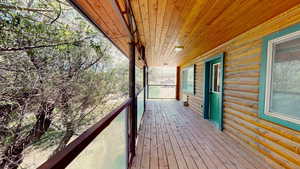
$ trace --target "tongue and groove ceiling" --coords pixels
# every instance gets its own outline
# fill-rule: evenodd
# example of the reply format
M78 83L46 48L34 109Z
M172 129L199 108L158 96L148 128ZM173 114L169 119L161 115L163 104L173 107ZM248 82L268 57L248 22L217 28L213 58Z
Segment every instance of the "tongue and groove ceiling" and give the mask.
M193 58L198 56L214 48L246 31L270 19L300 3L300 0L130 0L130 1L140 35L140 38L146 49L146 58L149 66L161 66L166 63L170 66L174 66L182 64ZM128 45L129 38L121 19L115 12L114 7L111 5L113 0L74 0L75 4L81 8L99 27L125 54L128 54ZM174 50L175 46L184 46L183 51L177 52ZM121 5L125 3L121 0L116 0Z

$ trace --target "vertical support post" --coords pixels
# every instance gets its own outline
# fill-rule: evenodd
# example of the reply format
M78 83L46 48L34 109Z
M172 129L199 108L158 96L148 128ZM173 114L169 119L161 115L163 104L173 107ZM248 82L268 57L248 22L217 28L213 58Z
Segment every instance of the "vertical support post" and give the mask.
M145 65L143 68L143 80L144 94L144 111L146 107L146 70L147 72L146 67Z
M130 32L132 35L130 39L129 47L130 51L129 56L129 96L132 100L132 103L129 108L129 114L130 120L129 118L130 128L130 141L129 145L130 157L130 161L128 165L131 165L133 158L136 154L136 148L137 126L137 101L135 88L135 75L136 55L135 57L136 45L135 40L134 27L132 21L132 15L130 7L130 3L129 0L126 0L125 2L127 18L128 20L128 25Z
M135 87L135 45L134 41L133 41L129 43L130 50L129 61L129 96L132 100L132 104L131 104L129 109L130 125L130 135L131 133L130 142L130 148L131 160L135 155L135 147L137 132L137 108L136 99L135 92L136 94Z
M147 93L146 98L149 99L149 71L147 66L147 68L146 71L147 69L146 74L146 79Z
M176 70L176 100L178 100L179 102L180 98L180 67L177 67Z
M147 83L147 75L146 77L147 68L145 64L143 67L143 80L144 94L144 112L146 108L146 93L147 89L146 91ZM143 45L141 49L142 58L145 60L145 48Z

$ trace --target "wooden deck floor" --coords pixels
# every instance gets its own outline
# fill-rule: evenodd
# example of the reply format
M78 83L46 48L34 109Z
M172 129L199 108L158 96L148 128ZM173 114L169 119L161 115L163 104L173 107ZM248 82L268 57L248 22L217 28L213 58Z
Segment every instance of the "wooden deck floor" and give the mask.
M225 134L219 131L208 121L202 119L202 117L188 108L184 107L177 101L167 101L157 100L155 101L148 101L146 111L144 115L144 120L139 132L137 150L137 154L133 161L132 169L266 169L270 168L267 164L255 154L242 146L237 142Z

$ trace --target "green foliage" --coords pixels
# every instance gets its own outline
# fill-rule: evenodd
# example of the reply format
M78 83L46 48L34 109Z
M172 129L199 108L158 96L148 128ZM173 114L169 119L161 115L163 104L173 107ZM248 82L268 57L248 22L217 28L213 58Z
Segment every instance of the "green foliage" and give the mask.
M47 133L42 136L41 139L33 143L34 148L35 147L38 147L39 149L43 149L45 150L53 146L56 146L59 142L59 138L62 138L64 134L64 131L55 129L54 128L50 128L47 132Z
M58 146L59 150L64 147L70 138L65 139L67 134L75 135L79 134L103 115L107 111L114 108L106 104L109 100L126 96L128 89L128 65L122 61L115 63L113 54L120 53L93 27L68 5L56 0L40 0L20 1L14 0L6 3L4 7L0 9L0 95L0 166L9 165L13 154L5 150L15 149L17 155L22 154L24 150L30 146L38 147L47 149L51 146ZM18 158L12 158L21 164L22 155Z

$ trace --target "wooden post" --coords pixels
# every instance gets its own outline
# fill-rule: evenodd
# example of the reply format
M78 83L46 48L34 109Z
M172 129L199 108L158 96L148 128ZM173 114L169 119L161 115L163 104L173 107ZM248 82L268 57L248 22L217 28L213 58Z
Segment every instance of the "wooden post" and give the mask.
M179 102L180 98L180 67L177 67L176 72L176 100L178 100Z
M130 133L131 135L129 143L130 148L131 160L135 155L135 147L137 132L137 107L135 93L136 93L135 88L135 44L134 42L130 42L129 45L130 49L129 62L129 97L132 99L132 103L129 109L129 113L130 129Z
M144 79L143 77L144 81L144 113L146 109L146 92L147 82L146 84L147 80L146 82L147 78L146 80L147 76L146 74L147 70L147 68L145 65L143 68L143 75Z
M149 70L147 66L146 73L146 85L147 89L146 98L149 99L149 73L148 72Z
M133 158L136 154L136 148L137 126L137 101L135 87L136 89L135 82L135 74L136 58L135 54L136 48L135 38L134 27L132 21L132 15L129 0L125 1L126 10L126 14L128 22L128 25L130 32L132 35L130 38L129 49L130 50L129 57L129 96L132 100L132 104L129 108L129 124L130 122L129 129L130 133L129 150L130 151L129 164L127 165L131 165Z
M146 63L143 67L143 80L144 94L144 112L146 108L146 93L147 89L146 91L147 83L147 76L146 71L147 73L147 68ZM141 50L141 54L144 61L145 59L145 48L146 47L142 46Z

